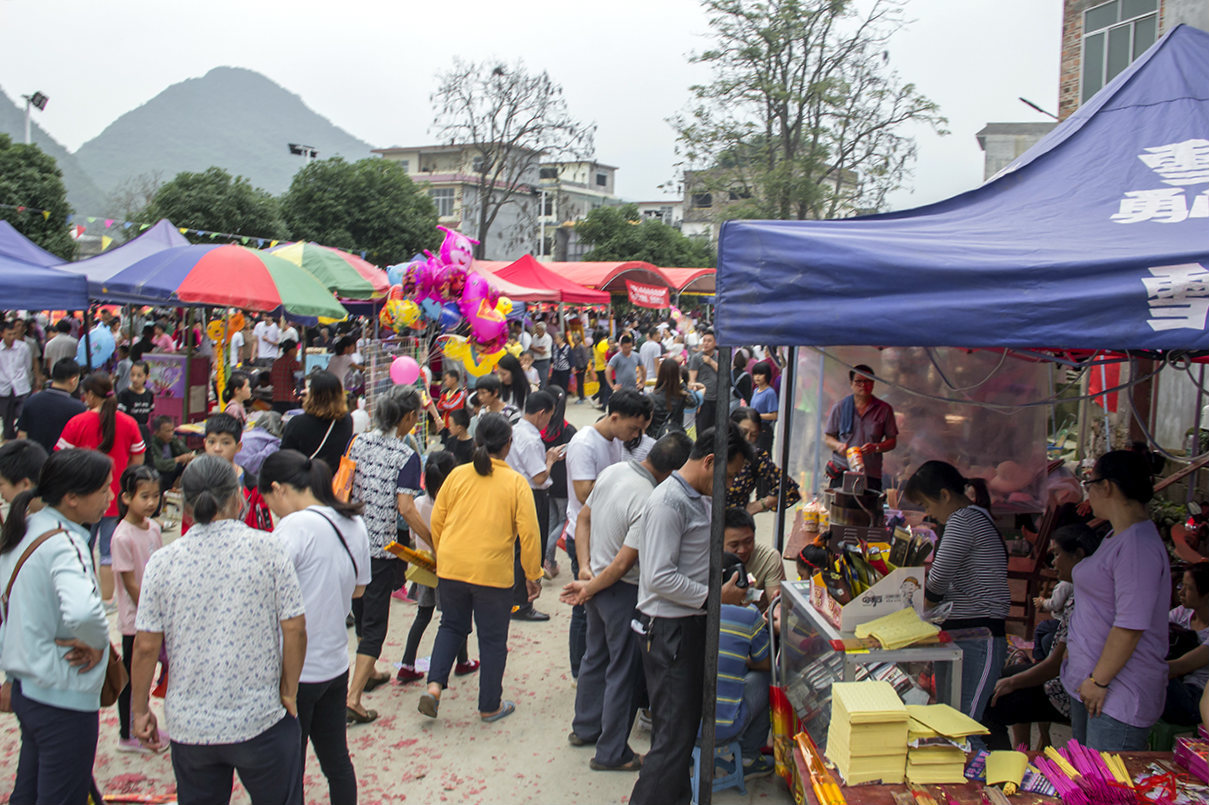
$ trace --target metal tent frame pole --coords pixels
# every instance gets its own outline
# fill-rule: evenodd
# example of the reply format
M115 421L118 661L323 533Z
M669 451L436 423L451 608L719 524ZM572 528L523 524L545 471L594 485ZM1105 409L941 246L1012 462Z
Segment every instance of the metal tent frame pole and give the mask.
M782 476L779 486L779 496L776 515L775 540L778 554L784 554L785 527L787 510L788 465L790 458L791 440L789 436L792 426L794 407L791 402L796 383L796 372L798 356L798 347L794 346L789 348L788 360L781 376L782 380L779 401L781 411L777 421L781 431L780 444L780 461L779 466Z

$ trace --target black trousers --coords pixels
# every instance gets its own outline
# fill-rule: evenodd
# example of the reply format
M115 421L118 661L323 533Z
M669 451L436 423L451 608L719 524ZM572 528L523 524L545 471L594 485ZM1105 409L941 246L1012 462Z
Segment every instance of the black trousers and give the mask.
M130 738L131 715L130 711L131 705L131 687L128 683L120 694L117 702L118 706L120 729L120 739L125 740ZM122 662L129 676L131 668L131 663L135 638L135 635L122 635Z
M303 805L303 793L300 754L300 729L298 719L287 714L273 726L253 738L239 743L202 745L172 742L171 749L173 770L177 781L177 800L180 805L226 805L230 802L234 773L238 773L253 805Z
M60 805L85 805L94 788L92 774L99 733L98 712L82 712L55 707L31 700L22 695L20 680L14 680L12 686L12 707L21 729L21 744L14 785L10 800L11 805L40 805L45 802Z
M652 718L651 745L630 798L631 805L684 805L691 800L691 756L701 719L705 656L706 615L678 618L654 618L648 635L641 647L642 662L650 699Z
M546 555L549 533L549 489L532 489L537 515L540 533L541 549L541 556L543 560ZM514 604L522 610L526 610L532 607L528 599L526 580L520 557L520 544L518 539L515 544L514 557L514 576L513 599Z
M17 424L20 418L27 395L10 394L0 398L0 418L4 419L3 438L7 440L15 439L18 431Z
M1054 708L1042 685L1018 690L1002 696L992 705L988 705L984 712L982 722L990 731L986 746L991 750L1012 750L1011 739L1007 727L1020 723L1054 722L1069 723L1069 719ZM1003 679L1031 668L1031 664L1026 663L1006 667L1001 675Z
M571 375L571 370L552 370L550 374L550 380L549 385L561 387L566 393Z
M715 400L703 400L696 413L695 418L698 437L707 429L714 427L715 423L716 409L717 404Z
M574 373L577 381L577 394L579 400L584 400L586 397L584 388L585 382L586 369L576 369Z
M348 683L348 671L326 682L300 683L297 697L298 719L301 735L300 773L304 770L308 738L313 746L321 768L328 781L330 805L355 805L357 797L357 779L348 751L346 736L346 703Z
M371 558L371 581L366 587L362 597L353 599L352 604L356 633L359 639L357 654L379 658L388 628L391 594L403 584L405 579L406 564L399 559Z

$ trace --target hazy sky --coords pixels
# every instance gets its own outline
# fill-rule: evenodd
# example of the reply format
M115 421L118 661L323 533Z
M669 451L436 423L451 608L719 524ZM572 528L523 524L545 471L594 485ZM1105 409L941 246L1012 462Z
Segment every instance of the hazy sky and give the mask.
M0 0L0 86L14 99L38 89L52 99L37 121L70 150L75 150L120 115L151 98L167 86L224 65L258 70L300 97L313 109L374 146L432 142L430 96L436 75L457 53L467 58L523 59L530 68L546 69L563 86L573 113L598 124L597 160L619 167L617 192L631 201L661 197L659 186L675 177L675 137L665 118L686 107L689 85L708 76L686 56L708 45L706 20L696 0L560 0L462 0L458 2L417 2L413 0L274 1L232 0L186 3L175 0L112 0L102 3L61 0ZM982 178L982 154L973 135L988 121L1041 121L1047 119L1016 100L1021 95L1055 112L1062 3L1053 0L909 0L907 10L914 22L891 44L891 60L904 77L937 102L949 120L950 136L921 133L913 188L892 198L897 208L931 202L978 185Z

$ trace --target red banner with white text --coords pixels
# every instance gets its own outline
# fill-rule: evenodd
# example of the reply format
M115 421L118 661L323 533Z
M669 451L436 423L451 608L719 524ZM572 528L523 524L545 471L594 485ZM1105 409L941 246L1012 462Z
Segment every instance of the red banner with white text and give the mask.
M626 284L629 301L636 306L658 309L668 308L670 304L669 288L654 286L627 280Z

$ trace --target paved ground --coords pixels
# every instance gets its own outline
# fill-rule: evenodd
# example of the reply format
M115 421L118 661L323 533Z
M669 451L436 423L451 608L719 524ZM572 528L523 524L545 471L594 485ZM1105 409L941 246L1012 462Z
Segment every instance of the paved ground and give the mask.
M366 695L364 702L382 715L374 724L349 728L349 743L359 780L360 803L458 803L462 805L561 805L565 803L626 803L636 774L592 771L587 766L593 750L572 748L566 742L575 694L569 670L567 647L569 608L557 602L557 592L569 573L564 556L562 576L546 584L537 606L553 615L551 622L513 624L503 693L519 705L516 714L496 724L482 724L476 714L477 676L456 678L442 702L441 717L433 722L415 710L422 684L384 687ZM94 771L103 793L171 794L175 789L169 757L117 753L118 726L116 708L102 710L100 743ZM16 718L4 713L0 717L0 801L8 801L20 743ZM718 792L713 800L721 805L755 802L786 803L792 801L778 778L753 781L745 796L733 791ZM415 606L394 600L389 635L380 668L398 661ZM308 803L327 803L326 783L313 754L309 752L305 779ZM592 423L596 412L588 407L571 405L567 416L576 427ZM636 728L631 746L644 753L650 736ZM770 539L772 514L758 517L762 539ZM419 654L427 655L436 632L436 623L429 626ZM234 803L249 801L237 783ZM472 639L470 656L478 656Z

